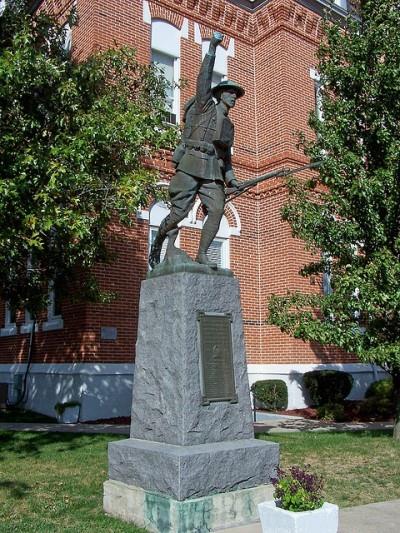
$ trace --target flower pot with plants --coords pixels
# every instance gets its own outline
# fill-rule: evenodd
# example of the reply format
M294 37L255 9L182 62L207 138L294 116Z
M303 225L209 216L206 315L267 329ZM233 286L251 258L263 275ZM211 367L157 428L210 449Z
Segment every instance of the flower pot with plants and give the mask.
M54 407L57 414L57 419L58 423L73 424L79 422L80 409L81 405L80 402L74 401L67 402L58 402Z
M276 500L259 503L258 507L263 533L337 533L338 527L338 506L323 501L322 493L323 483L322 478L309 472L308 468L303 469L294 465L287 471L278 468L277 478L272 480L275 488L274 496Z

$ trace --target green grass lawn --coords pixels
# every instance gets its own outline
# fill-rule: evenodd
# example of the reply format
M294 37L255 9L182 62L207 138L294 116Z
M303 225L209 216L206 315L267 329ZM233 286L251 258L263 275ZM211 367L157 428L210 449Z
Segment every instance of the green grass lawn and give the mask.
M309 432L274 435L264 435L260 438L280 443L281 447L281 464L283 468L296 464L302 465L307 464L311 465L312 470L322 475L325 482L325 492L327 500L342 507L353 506L400 498L400 443L393 440L391 431L364 431L360 432L344 432L322 433Z
M113 533L124 532L137 533L144 531L104 515L102 509L102 483L107 477L107 442L122 439L116 435L82 435L78 434L5 432L0 432L0 532L5 533L104 532ZM342 506L357 505L372 502L400 498L400 445L394 442L389 432L364 432L360 433L297 433L262 436L281 444L282 466L308 463L325 478L327 499Z
M62 533L98 533L102 532L113 533L125 532L138 533L143 530L133 528L131 525L104 515L102 508L102 484L107 478L107 443L112 440L119 440L122 436L108 435L89 435L50 433L24 433L0 432L0 533Z

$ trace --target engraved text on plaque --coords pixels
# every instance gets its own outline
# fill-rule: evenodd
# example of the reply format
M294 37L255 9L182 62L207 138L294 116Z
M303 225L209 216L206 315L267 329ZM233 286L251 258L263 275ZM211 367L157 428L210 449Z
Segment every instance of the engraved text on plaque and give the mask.
M204 313L199 311L198 315L200 344L200 363L203 403L205 406L212 402L216 402L229 401L233 403L237 403L237 397L235 386L233 363L231 323L232 319L230 314Z

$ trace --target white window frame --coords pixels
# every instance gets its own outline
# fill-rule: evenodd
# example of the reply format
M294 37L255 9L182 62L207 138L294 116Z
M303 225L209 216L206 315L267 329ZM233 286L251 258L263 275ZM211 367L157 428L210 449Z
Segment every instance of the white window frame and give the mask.
M178 123L178 112L179 110L176 105L177 97L177 88L176 83L177 83L175 74L176 72L176 64L177 60L176 58L158 50L152 49L152 62L157 66L160 71L163 71L163 63L160 62L154 59L154 55L157 54L162 56L166 59L164 64L172 63L172 71L173 77L172 82L165 77L167 79L168 85L172 84L171 88L172 96L166 95L166 112L173 116L175 118L169 122L176 124Z
M318 120L323 121L322 95L322 86L321 82L320 75L316 69L310 68L310 77L314 82L315 105L315 112Z
M11 310L8 302L6 302L5 305L5 312L4 327L0 329L0 336L3 336L1 337L16 335L17 333L17 327L16 322L12 322L11 319Z
M174 86L173 91L172 114L174 114L176 118L176 123L179 124L180 120L180 91L178 86L180 78L180 48L181 30L164 20L154 19L151 24L151 52L155 51L168 56L173 59L173 78Z
M227 269L229 269L230 264L229 249L229 238L226 238L216 237L211 245L214 243L221 243L221 255L220 260L221 258L221 264L218 264L218 268ZM208 259L212 260L212 259L207 252Z
M331 284L332 275L331 272L331 266L333 261L332 257L327 254L325 254L325 258L329 264L329 269L325 270L322 275L322 291L324 296L328 296L328 295L332 294L333 290Z
M64 325L63 318L61 314L55 314L55 296L54 282L50 282L49 285L48 301L47 312L47 320L42 325L42 331L51 331L56 330L63 329Z
M323 5L328 7L332 7L339 10L347 12L349 8L348 0L318 0L319 3Z
M63 27L64 31L64 38L63 47L66 53L70 52L72 48L72 29L69 23L67 23L69 22L65 23Z

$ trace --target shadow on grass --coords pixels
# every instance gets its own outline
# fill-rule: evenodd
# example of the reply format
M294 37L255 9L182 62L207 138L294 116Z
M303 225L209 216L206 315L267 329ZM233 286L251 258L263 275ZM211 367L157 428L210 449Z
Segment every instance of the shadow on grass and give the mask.
M322 431L308 430L305 429L294 432L284 432L286 431L270 433L260 431L255 433L255 438L260 438L264 440L267 440L272 437L293 437L294 439L301 434L314 437L317 436L325 437L334 435L335 436L340 436L344 438L380 438L384 437L392 439L393 437L393 429L386 429L368 430L368 429L345 431L347 430L339 430L331 429Z
M56 417L50 417L42 414L27 410L12 407L8 407L8 408L0 410L0 423L57 423Z
M87 435L72 433L48 433L42 432L38 433L22 432L14 432L2 431L0 434L0 461L5 461L5 453L12 453L22 458L35 457L39 456L44 453L54 453L72 451L85 448L93 445L93 437L98 442L104 438L105 443L113 438L109 435Z
M4 481L0 481L0 491L3 490L8 491L11 498L17 499L21 499L26 497L31 488L28 484L22 482L16 481L10 481L6 480Z

